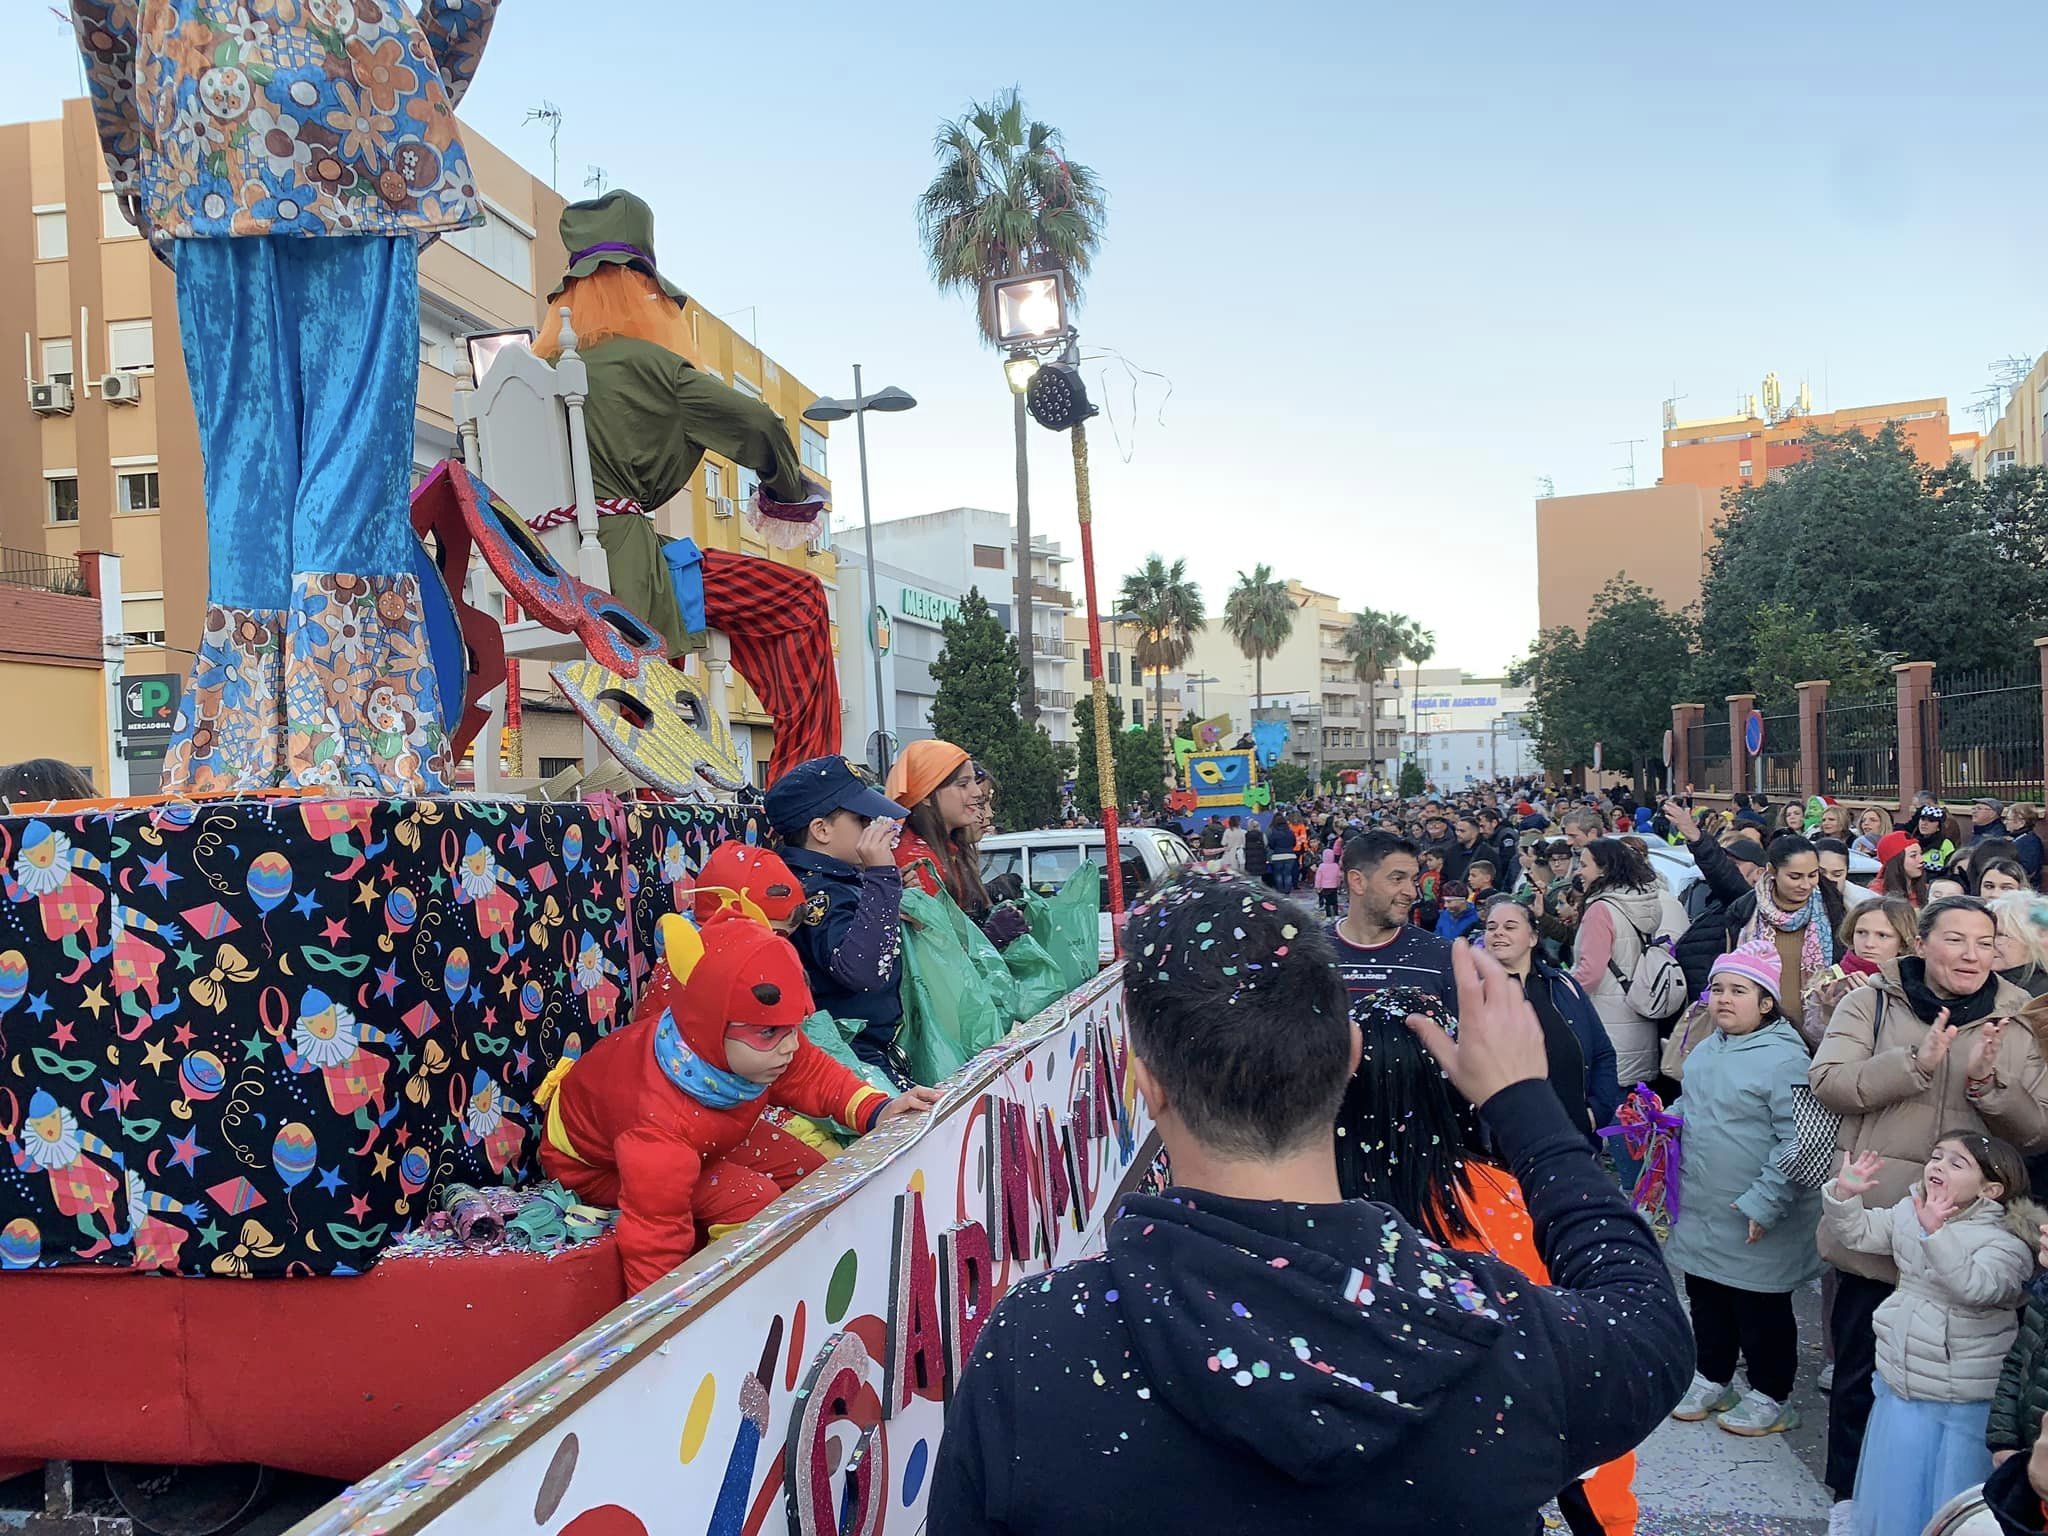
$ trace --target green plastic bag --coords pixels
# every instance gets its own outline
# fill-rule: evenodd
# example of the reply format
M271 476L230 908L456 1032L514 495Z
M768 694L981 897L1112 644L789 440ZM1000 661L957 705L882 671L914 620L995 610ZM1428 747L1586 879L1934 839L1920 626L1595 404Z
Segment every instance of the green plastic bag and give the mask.
M1054 898L1044 898L1028 891L1024 905L1032 936L1059 967L1069 992L1094 978L1100 969L1101 869L1090 861L1080 865Z
M1018 987L1018 1023L1031 1018L1058 1001L1071 990L1063 969L1033 936L1027 933L1017 937L1000 952L1004 963Z
M851 1043L864 1026L864 1021L856 1019L839 1019L823 1009L806 1018L802 1026L803 1035L834 1060L851 1071L866 1084L894 1098L899 1090L882 1069L860 1059L853 1050ZM847 1142L857 1138L860 1133L835 1121L826 1121L825 1125L836 1136Z
M1014 1021L1018 987L996 950L947 895L930 896L913 887L902 896L903 1001L905 1014L896 1040L916 1081L930 1085L943 1080L986 1046L1001 1038Z

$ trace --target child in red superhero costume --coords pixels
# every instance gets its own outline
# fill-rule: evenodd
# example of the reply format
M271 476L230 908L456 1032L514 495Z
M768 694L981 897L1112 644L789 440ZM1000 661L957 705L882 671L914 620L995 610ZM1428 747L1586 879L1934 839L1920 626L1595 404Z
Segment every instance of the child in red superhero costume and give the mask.
M700 932L679 916L662 918L663 964L656 969L629 1025L599 1040L580 1060L556 1066L535 1095L547 1112L540 1158L543 1171L595 1204L619 1207L618 1239L628 1290L643 1291L681 1263L697 1245L698 1229L745 1222L824 1161L817 1152L760 1120L771 1104L868 1130L884 1118L928 1109L940 1099L935 1089L916 1087L894 1099L865 1084L802 1036L800 1026L813 1010L801 963L787 940L737 910L718 915Z

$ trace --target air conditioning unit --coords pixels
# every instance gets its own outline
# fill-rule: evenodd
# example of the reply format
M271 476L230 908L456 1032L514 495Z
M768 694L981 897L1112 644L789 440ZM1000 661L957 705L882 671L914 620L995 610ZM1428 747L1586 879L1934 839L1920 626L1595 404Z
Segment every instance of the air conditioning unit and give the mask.
M717 498L713 504L713 512L716 517L724 519L732 518L735 514L734 498L721 496Z
M41 415L58 415L71 413L73 409L73 389L70 384L61 382L33 383L29 385L29 402L33 411Z
M139 403L141 396L141 380L139 374L125 371L116 371L103 376L99 382L99 391L104 402L110 404L133 405Z

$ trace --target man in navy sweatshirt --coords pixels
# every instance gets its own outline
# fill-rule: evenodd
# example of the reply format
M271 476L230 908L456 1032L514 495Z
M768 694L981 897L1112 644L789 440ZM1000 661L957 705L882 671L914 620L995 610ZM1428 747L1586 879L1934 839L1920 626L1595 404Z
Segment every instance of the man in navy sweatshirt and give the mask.
M1543 1505L1587 1470L1637 1446L1677 1403L1694 1365L1689 1326L1655 1242L1548 1089L1541 1028L1519 991L1490 955L1456 945L1457 1039L1424 1020L1409 1020L1459 1090L1474 1102L1526 1194L1540 1251L1556 1283L1539 1287L1496 1258L1439 1250L1383 1205L1339 1199L1332 1120L1360 1053L1329 938L1263 889L1243 882L1185 878L1134 911L1124 938L1133 1071L1170 1157L1175 1186L1165 1197L1131 1196L1110 1226L1107 1254L1019 1284L997 1306L949 1407L926 1523L945 1536L1081 1536L1142 1531L1532 1536Z

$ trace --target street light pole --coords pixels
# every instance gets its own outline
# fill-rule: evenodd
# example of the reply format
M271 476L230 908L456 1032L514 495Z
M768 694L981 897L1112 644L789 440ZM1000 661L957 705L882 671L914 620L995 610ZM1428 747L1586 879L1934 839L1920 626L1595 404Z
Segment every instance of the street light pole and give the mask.
M873 541L864 409L856 409L855 416L861 486L864 545L869 610L864 627L866 645L871 655L875 695L875 754L881 776L886 779L890 766L890 741L881 648L873 631L879 607L878 578ZM855 401L859 403L862 393L862 366L856 362L853 366Z
M862 367L854 364L855 395L848 401L821 397L803 411L805 419L818 422L842 421L850 416L855 417L860 471L867 596L870 610L863 626L871 655L875 696L874 752L882 774L886 776L891 763L881 648L874 633L875 616L880 610L874 549L864 417L870 409L896 413L913 408L917 401L905 391L890 385L870 396L862 394Z

